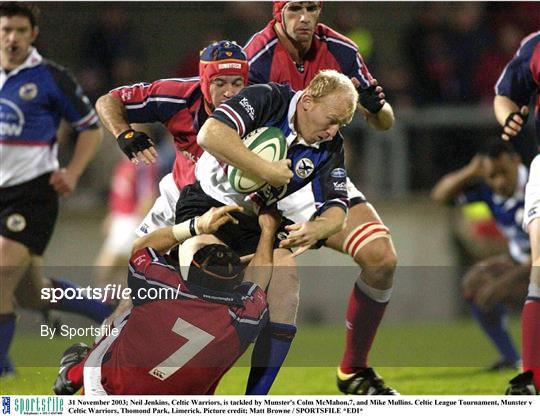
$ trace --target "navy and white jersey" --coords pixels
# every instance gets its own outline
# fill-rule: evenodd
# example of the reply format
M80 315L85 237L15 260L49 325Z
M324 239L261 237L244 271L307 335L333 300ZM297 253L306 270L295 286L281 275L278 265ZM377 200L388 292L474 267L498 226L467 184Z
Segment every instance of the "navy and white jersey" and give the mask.
M520 47L513 58L507 65L499 78L495 87L496 95L508 97L519 106L528 105L534 100L534 113L536 132L536 144L540 147L540 31L530 34L522 40Z
M0 187L11 186L25 182L58 168L56 135L61 119L66 119L77 132L98 127L98 117L81 88L65 69L48 60L43 59L35 48L31 48L29 56L21 66L6 73L3 69L0 69Z
M292 162L293 177L288 185L278 188L266 186L255 194L247 195L237 193L230 184L227 177L228 166L221 163L213 156L205 152L197 164L196 177L205 193L220 202L227 204L237 204L243 206L247 212L254 212L256 205L270 205L297 191L307 184L311 183L317 209L320 214L330 207L336 206L346 210L348 205L344 160L343 139L339 134L332 139L313 144L307 144L294 129L293 121L297 103L303 91L294 92L289 86L270 83L250 86L244 89L237 95L218 107L211 116L231 127L242 137L261 127L277 127L284 133L288 147L287 156Z
M519 168L516 189L512 197L507 198L493 192L486 183L481 183L476 187L463 193L458 199L458 203L477 202L485 202L489 207L495 220L497 225L507 240L509 252L513 260L520 264L524 264L530 261L530 248L529 235L522 229L524 211L525 195L525 188L528 178L528 173L527 169L524 165L520 165Z

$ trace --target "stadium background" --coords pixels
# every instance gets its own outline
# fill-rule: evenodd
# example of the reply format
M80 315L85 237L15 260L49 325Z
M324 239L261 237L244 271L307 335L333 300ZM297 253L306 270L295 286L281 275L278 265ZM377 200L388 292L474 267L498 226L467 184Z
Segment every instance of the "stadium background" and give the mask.
M385 321L392 332L382 332L387 339L414 339L417 330L407 325L420 325L426 337L482 337L468 320L465 306L459 296L459 278L467 264L490 253L505 250L501 238L475 234L475 225L487 219L485 209L475 206L465 210L440 207L429 199L429 189L444 174L465 164L483 144L499 131L491 109L494 82L524 35L540 27L540 7L539 3L357 2L324 2L321 21L356 40L371 71L385 88L388 100L394 107L397 121L394 129L386 133L370 133L358 116L348 130L348 171L358 186L375 205L387 225L391 228L399 259L395 292ZM144 2L107 3L101 2L45 2L38 4L42 12L37 46L43 55L70 68L93 101L113 87L143 80L196 75L197 51L212 40L227 38L244 45L250 35L263 28L271 17L271 4L267 2ZM90 284L91 267L103 238L100 224L106 213L106 199L111 169L121 155L112 137L107 135L97 157L83 177L75 194L63 203L56 231L45 257L51 274L61 273L82 284ZM300 258L302 281L299 321L307 327L332 325L337 343L341 342L341 329L347 297L358 271L349 258L322 249ZM34 314L23 314L20 328L32 335L40 321ZM483 357L487 365L495 355L485 342L479 340L482 349L470 357ZM451 360L435 358L416 365L453 365ZM532 147L532 133L530 125L518 146ZM333 366L339 360L340 346L326 363ZM64 321L86 324L68 316ZM65 143L60 157L70 146ZM459 360L454 365L471 365ZM415 357L404 357L411 364Z

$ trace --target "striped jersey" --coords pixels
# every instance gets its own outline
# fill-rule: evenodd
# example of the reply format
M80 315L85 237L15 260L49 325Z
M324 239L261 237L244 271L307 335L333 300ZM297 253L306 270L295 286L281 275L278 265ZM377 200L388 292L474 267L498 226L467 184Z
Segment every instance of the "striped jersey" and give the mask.
M317 24L314 34L314 38L310 49L304 57L304 62L300 65L296 64L290 55L280 42L274 29L276 21L272 19L263 30L255 34L247 43L244 48L249 60L249 79L252 84L273 82L289 84L295 90L303 90L321 69L333 69L346 75L358 79L362 88L367 88L372 77L360 54L354 42L323 24Z
M94 347L100 349L100 343L110 343L101 361L101 384L107 393L116 395L149 394L185 395L192 394L212 394L218 381L254 340L266 323L268 318L266 295L258 285L246 281L231 292L217 292L187 283L181 277L179 273L151 248L145 248L134 253L130 260L128 282L133 300L133 308L122 324L120 333L111 344L111 337L106 338Z
M503 71L496 84L495 89L496 95L505 96L511 99L519 106L528 105L534 100L534 115L536 131L536 140L537 146L540 146L540 31L531 34L523 39L519 48L514 57L507 65Z
M519 166L516 188L514 194L509 198L494 193L488 185L482 182L478 186L466 191L458 197L458 203L479 202L483 202L487 204L493 216L498 227L507 241L509 252L513 260L520 264L524 264L530 261L531 248L528 234L524 231L522 226L523 222L525 195L525 188L528 178L528 173L527 168L523 165Z
M277 127L284 133L288 147L287 156L292 162L293 177L288 185L277 188L267 185L256 193L246 196L235 191L228 180L227 173L229 166L219 162L215 157L206 152L201 156L196 168L196 177L205 193L216 200L227 205L236 204L243 206L248 213L256 211L257 206L270 205L295 192L310 183L314 194L316 208L320 214L330 207L337 206L346 211L348 205L345 167L344 160L343 139L339 134L334 138L313 144L307 144L294 129L294 117L296 110L296 105L303 91L294 92L288 85L270 83L249 86L215 110L211 117L217 119L235 130L241 138L260 127Z
M98 118L90 102L72 76L63 68L51 61L44 59L35 48L31 47L29 55L23 64L8 72L0 67L0 187L11 186L27 182L45 173L58 169L56 132L62 119L66 119L77 132L98 128Z
M179 189L194 182L194 172L195 164L203 152L196 140L198 130L208 117L203 104L202 94L198 77L192 78L164 79L155 81L151 83L140 83L129 86L125 86L114 89L110 92L124 103L129 123L146 123L159 122L163 124L173 136L176 154L173 170L173 178Z

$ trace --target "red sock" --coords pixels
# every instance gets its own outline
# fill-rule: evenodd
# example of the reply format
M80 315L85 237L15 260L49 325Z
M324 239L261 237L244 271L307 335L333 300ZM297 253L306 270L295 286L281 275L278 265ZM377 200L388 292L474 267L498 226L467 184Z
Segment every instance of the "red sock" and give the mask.
M525 303L522 314L522 337L523 365L524 371L532 370L534 375L533 380L536 387L540 390L540 299L529 297Z
M355 285L350 296L346 316L346 345L345 350L340 367L343 372L349 374L354 373L367 366L367 358L380 323L383 317L388 302L380 303L373 300L367 296Z
M82 362L75 365L68 370L67 375L67 379L72 382L75 386L79 386L79 387L83 385L83 377L84 363L84 359Z

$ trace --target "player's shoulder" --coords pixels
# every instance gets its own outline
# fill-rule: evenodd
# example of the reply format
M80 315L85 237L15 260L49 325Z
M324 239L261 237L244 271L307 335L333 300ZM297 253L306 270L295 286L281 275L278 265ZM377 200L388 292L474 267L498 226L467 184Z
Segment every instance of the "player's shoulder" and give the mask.
M173 78L159 79L151 84L157 89L159 89L160 93L173 96L184 97L190 96L195 93L200 91L200 81L199 77L191 77L187 78Z
M358 52L358 48L354 41L326 25L319 23L316 27L314 35L319 40L330 44L342 46L345 50L349 50L354 53Z
M274 45L277 44L278 40L277 35L273 27L275 21L271 20L265 27L265 28L258 32L253 35L244 46L244 49L249 59L251 59L262 52L269 52L269 48Z
M74 78L67 68L50 59L43 58L41 64L37 66L38 70L42 68L46 70L51 76L54 81L60 86L66 86L71 87L77 83Z

